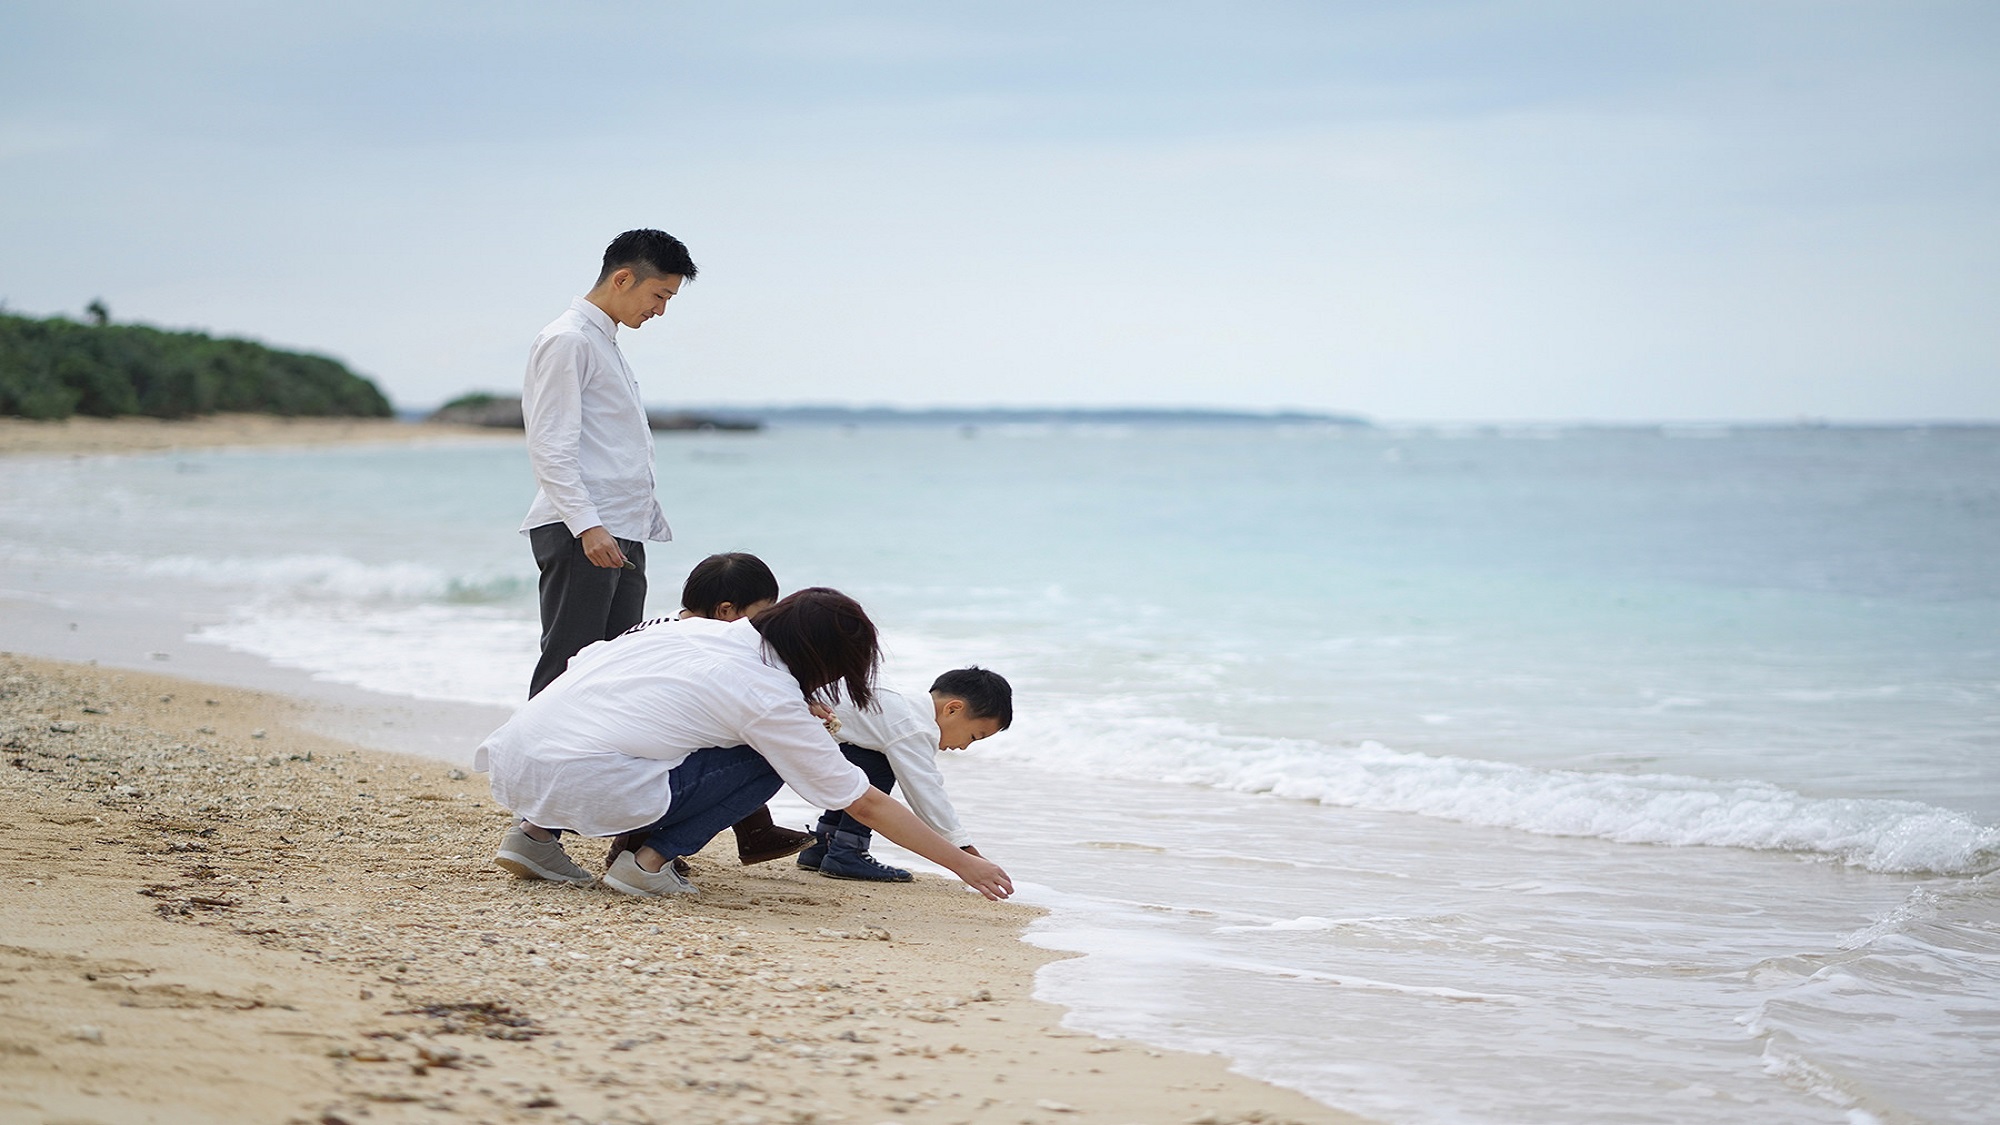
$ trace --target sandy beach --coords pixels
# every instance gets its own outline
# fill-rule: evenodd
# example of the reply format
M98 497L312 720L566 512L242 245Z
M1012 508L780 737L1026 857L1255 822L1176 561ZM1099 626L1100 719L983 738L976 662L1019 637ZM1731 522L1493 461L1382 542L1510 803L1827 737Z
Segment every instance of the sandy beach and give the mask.
M0 1120L41 1123L442 1121L707 1122L1351 1121L1300 1096L1227 1073L1224 1062L1064 1031L1058 1009L1031 999L1033 970L1051 956L1017 940L1030 909L986 902L940 878L888 889L822 879L782 863L744 869L723 842L695 860L699 899L667 902L509 879L487 861L505 820L478 777L436 761L361 749L302 731L303 703L153 675L0 657L0 882ZM593 865L600 847L587 841L575 850Z
M38 421L0 416L0 456L15 454L57 454L94 455L237 446L319 445L477 437L500 439L518 435L474 427L408 422L394 419L293 417L253 414L219 414L192 419L168 420L133 416L110 418L76 416L58 421Z

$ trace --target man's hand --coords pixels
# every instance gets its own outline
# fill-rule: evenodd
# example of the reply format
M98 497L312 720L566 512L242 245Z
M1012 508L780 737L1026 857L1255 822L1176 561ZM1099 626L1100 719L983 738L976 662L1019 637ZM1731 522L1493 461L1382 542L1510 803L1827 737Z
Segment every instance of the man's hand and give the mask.
M601 568L623 568L627 561L615 539L601 524L585 530L578 538L586 556L592 564Z

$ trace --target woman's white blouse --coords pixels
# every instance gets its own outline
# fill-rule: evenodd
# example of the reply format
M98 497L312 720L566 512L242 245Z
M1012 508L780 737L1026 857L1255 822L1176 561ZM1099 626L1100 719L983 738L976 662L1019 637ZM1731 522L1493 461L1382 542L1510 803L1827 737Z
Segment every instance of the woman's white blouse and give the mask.
M688 619L661 623L589 646L572 658L567 670L484 741L474 755L474 769L490 772L494 800L535 825L600 837L631 831L659 820L670 806L668 774L695 750L749 744L803 799L821 808L846 808L869 788L865 774L845 759L822 723L811 714L795 679L746 619L733 622Z

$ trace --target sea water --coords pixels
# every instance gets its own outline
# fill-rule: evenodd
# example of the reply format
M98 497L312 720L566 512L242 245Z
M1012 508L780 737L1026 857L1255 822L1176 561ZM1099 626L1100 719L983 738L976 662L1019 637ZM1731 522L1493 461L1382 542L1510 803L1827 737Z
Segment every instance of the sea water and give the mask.
M1228 1055L1242 1069L1387 1122L1987 1121L2000 1086L2000 482L2000 430L1983 428L1473 428L1007 426L811 428L661 438L659 489L678 539L649 549L653 612L671 612L686 567L712 550L753 550L787 586L834 585L859 597L884 629L887 681L920 690L938 670L975 662L1004 672L1018 688L1015 727L947 763L950 784L974 836L1050 913L1030 940L1085 955L1045 968L1039 986L1081 1029ZM0 461L0 596L177 616L194 638L383 693L466 702L518 702L536 649L532 565L516 527L533 489L518 445L441 445Z

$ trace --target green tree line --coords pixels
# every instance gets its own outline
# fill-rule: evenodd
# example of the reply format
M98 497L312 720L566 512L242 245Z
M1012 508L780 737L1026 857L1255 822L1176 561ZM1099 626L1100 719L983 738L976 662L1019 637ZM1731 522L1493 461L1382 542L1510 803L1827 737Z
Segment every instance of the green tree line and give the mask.
M0 313L0 414L39 419L61 419L77 413L104 417L136 414L171 419L224 411L289 415L389 416L390 402L372 382L328 357L277 350L245 340L214 338L202 333L167 331L139 325L111 325L100 307L93 307L90 326L61 318L36 319Z

